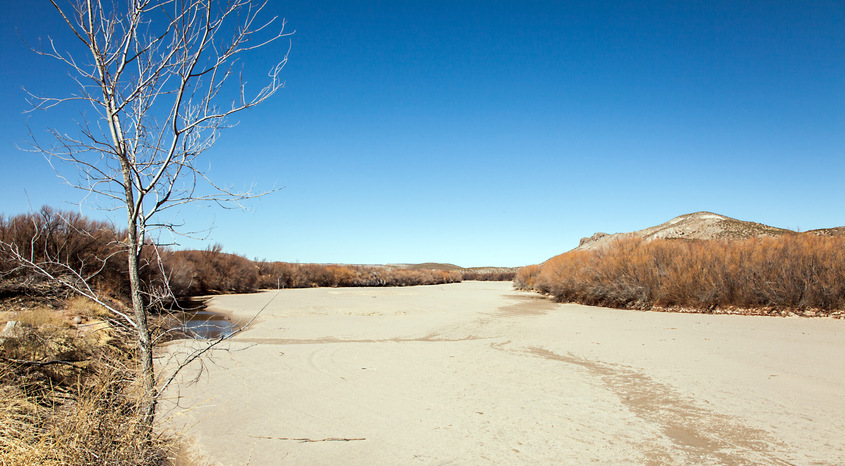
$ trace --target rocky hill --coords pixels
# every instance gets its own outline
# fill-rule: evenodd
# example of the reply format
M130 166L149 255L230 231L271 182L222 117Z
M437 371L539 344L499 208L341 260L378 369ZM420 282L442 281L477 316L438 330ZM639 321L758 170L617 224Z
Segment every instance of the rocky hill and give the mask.
M820 236L841 236L845 235L845 227L836 227L832 228L828 228L812 230L805 232L808 234L814 234Z
M722 239L743 239L760 236L777 236L799 234L794 231L770 226L758 223L743 221L710 212L698 212L679 216L659 225L633 232L609 234L600 232L588 237L582 238L579 245L575 250L589 250L601 248L617 239L623 238L636 237L648 240L657 239L684 239L699 240ZM845 227L833 228L808 232L813 234L834 236L845 234Z

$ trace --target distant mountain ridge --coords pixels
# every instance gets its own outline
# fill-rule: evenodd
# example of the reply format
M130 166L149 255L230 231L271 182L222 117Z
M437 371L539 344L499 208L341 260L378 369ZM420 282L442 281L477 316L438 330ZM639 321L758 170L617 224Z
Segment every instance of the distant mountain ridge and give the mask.
M453 271L479 273L516 273L520 267L498 267L494 266L472 267L463 267L449 263L438 263L428 262L430 263L410 264L387 264L382 266L391 269L424 270Z
M626 238L641 238L648 241L655 239L674 239L707 240L719 239L736 240L762 236L775 236L801 234L813 234L823 236L836 236L845 235L845 227L828 228L799 233L792 230L774 227L759 223L739 220L711 212L702 211L679 216L659 225L632 232L610 234L599 232L589 237L582 238L579 245L573 250L591 250L604 247L617 239Z

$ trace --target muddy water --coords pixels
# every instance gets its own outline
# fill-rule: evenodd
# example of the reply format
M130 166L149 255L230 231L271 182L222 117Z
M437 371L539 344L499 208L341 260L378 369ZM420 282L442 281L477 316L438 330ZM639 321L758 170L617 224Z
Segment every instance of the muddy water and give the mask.
M185 312L186 319L183 322L182 330L196 339L214 339L228 336L237 330L237 326L224 316L205 310Z
M181 302L180 306L183 311L177 313L176 316L181 324L175 329L177 334L181 334L187 337L199 340L206 339L216 339L221 337L228 337L238 329L237 325L231 321L229 317L209 311L206 307L205 299L194 299Z

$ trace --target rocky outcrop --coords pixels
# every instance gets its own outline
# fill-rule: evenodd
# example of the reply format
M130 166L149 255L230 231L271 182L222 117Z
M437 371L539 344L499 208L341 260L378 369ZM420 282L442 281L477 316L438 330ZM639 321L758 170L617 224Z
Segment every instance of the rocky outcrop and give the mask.
M606 233L600 232L598 232L589 237L584 237L580 239L579 247L587 244L594 243L599 240L610 235Z
M681 239L700 240L723 239L743 239L760 236L778 236L786 234L798 234L794 231L773 227L759 223L743 221L710 212L697 212L691 214L681 215L662 224L634 232L613 234L597 233L588 238L582 238L576 250L589 250L603 247L617 239L628 237L635 237L647 240L660 239Z

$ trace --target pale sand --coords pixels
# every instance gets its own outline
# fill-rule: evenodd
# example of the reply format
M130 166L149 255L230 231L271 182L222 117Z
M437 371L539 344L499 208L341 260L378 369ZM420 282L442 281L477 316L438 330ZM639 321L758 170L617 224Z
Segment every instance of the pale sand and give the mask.
M845 320L658 313L555 304L534 294L514 291L510 283L469 282L460 284L405 288L358 288L282 290L254 324L205 363L206 371L196 384L178 386L179 408L173 406L178 391L171 390L159 410L167 425L189 435L200 464L403 464L666 463L845 464ZM217 296L211 305L240 319L248 319L277 293ZM167 347L172 354L185 349L182 343ZM351 439L304 442L281 438L321 440L332 438Z

